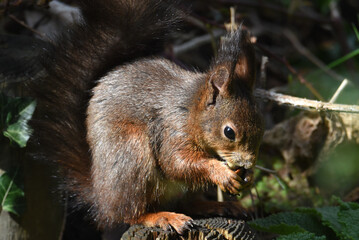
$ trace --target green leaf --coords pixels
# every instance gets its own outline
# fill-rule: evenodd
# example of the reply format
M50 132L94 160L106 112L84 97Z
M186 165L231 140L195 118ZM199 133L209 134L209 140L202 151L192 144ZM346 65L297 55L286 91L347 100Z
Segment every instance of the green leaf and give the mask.
M354 57L359 54L359 49L356 49L342 57L334 61L327 65L328 68L332 68L343 63L344 62Z
M342 201L339 197L333 196L332 199L333 202L339 204L340 208L340 210L355 210L359 209L359 204L355 202L346 202Z
M275 174L273 175L278 182L282 189L284 190L288 190L290 188L286 182L279 176Z
M315 209L317 211L321 218L323 222L323 224L329 227L334 230L337 235L340 235L341 228L341 224L338 221L338 219L339 207L324 207Z
M355 24L352 24L352 26L358 41L359 41L359 33L357 28L356 28Z
M359 218L359 204L355 202L345 202L340 199L341 198L335 197L333 201L338 203L340 209L337 216L337 220L338 222L341 226L340 232L338 232L338 236L340 236L342 240L343 239L359 239L359 224L358 226Z
M298 212L281 212L283 213L274 214L262 219L258 219L250 222L249 223L252 227L260 231L262 231L285 235L295 233L305 232L307 231L315 233L320 236L321 235L325 235L328 229L320 223L319 218L315 214Z
M278 237L277 240L298 240L296 239L305 240L324 240L327 238L324 236L316 236L315 234L308 232L302 232L300 233L295 233Z
M342 229L341 235L345 236L346 237L341 239L359 239L359 224L358 226L359 220L359 209L355 210L345 210L338 213L338 222L342 225Z
M5 128L3 132L4 136L8 137L12 141L16 142L20 147L25 147L28 140L32 132L29 126L28 127L28 122L31 118L35 110L36 105L36 101L24 98L14 98L8 102L8 104L5 109L8 111L5 124Z
M340 199L334 196L332 202L340 206L331 206L316 208L301 208L296 210L296 211L304 214L317 215L323 225L328 227L333 230L336 235L338 239L359 239L359 228L358 224L359 220L359 204L354 202L344 202ZM327 231L327 236L329 233L331 231ZM333 234L328 235L332 237Z
M278 239L313 239L317 240L322 239L329 239L352 240L359 239L359 204L354 202L345 202L337 197L333 197L331 202L336 205L316 208L299 208L292 212L284 212L271 215L265 218L259 219L249 222L250 225L255 229L261 231L269 232L281 235Z
M265 222L264 225L260 225L264 223L258 223L259 222L253 223L255 222L250 222L251 227L255 228L256 230L273 233L284 235L295 233L304 232L306 231L298 225L289 225L281 223L277 223L272 225L270 224L267 225ZM256 221L258 220L253 220Z
M24 192L21 188L17 186L14 180L17 174L17 172L12 176L14 177L10 177L7 173L2 174L0 177L0 195L1 209L12 213L19 216L23 209L24 205Z

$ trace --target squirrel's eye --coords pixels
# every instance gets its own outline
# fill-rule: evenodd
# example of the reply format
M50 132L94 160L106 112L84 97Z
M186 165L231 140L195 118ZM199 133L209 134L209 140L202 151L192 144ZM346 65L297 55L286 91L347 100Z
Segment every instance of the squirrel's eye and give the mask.
M233 141L235 140L235 133L233 129L231 127L227 126L224 128L224 135L229 139Z

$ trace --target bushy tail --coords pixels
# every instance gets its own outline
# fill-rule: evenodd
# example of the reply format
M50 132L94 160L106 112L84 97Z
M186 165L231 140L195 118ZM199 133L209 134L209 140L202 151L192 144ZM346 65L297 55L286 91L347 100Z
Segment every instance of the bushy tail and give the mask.
M178 15L173 7L164 1L158 0L79 0L77 2L82 10L83 20L58 37L54 45L45 50L42 59L45 71L42 78L29 83L30 92L38 101L37 113L33 123L34 132L33 141L42 152L44 157L60 164L60 169L66 177L66 185L73 194L78 195L78 199L85 199L91 195L91 159L89 147L86 141L86 128L85 124L86 110L91 93L97 79L103 75L115 65L131 61L137 58L153 54L161 48L163 44L164 37L171 29L177 20Z

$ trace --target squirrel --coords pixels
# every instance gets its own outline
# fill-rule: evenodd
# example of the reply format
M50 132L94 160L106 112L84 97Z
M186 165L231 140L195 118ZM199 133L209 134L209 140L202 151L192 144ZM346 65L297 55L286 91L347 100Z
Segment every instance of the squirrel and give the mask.
M89 207L90 214L100 228L112 228L121 223L140 224L176 230L179 234L191 227L192 218L184 214L167 211L169 205L179 197L184 190L195 191L210 184L217 185L224 191L235 194L252 182L253 170L263 132L262 119L252 94L256 77L254 49L246 32L239 29L226 35L216 56L207 72L202 73L185 70L170 61L154 55L162 48L168 34L177 23L180 15L175 5L169 1L157 0L101 0L77 0L83 16L81 21L72 26L56 40L54 44L45 49L41 60L45 70L40 79L29 82L29 87L38 104L36 115L31 124L34 129L32 140L41 150L41 157L50 159L58 164L63 175L65 188L76 200L79 205Z

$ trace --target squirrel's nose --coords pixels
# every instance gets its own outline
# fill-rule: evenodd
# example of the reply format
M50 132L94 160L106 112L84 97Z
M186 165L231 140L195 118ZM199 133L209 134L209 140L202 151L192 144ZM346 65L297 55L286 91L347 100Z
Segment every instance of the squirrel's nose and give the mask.
M250 153L246 152L237 152L234 154L234 158L231 159L233 160L228 161L230 168L235 169L240 167L244 167L245 169L249 169L254 167L256 163L256 158L255 154Z
M249 169L254 167L256 162L256 156L254 154L246 152L242 152L238 154L239 156L238 161L240 166L246 168L244 169Z
M246 169L250 169L254 167L256 162L255 159L256 158L251 158L253 159L243 161L244 163L243 162L243 167Z

